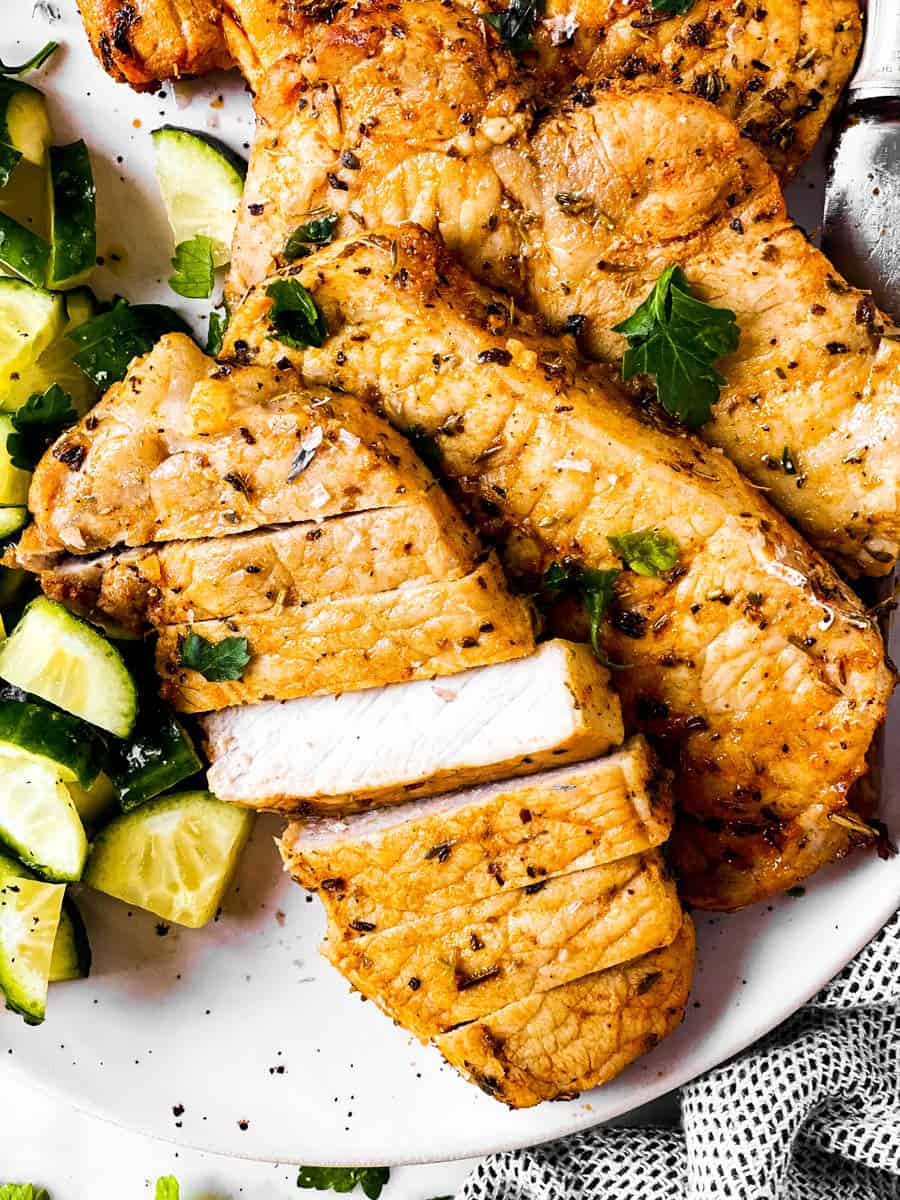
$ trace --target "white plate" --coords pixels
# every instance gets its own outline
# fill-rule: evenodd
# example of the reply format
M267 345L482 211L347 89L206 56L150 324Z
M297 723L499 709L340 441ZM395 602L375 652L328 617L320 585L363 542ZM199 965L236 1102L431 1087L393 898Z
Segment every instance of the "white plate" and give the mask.
M95 971L90 981L54 987L46 1025L32 1030L11 1016L0 1019L0 1060L5 1066L7 1102L13 1102L8 1080L18 1072L97 1115L150 1134L219 1152L287 1162L355 1164L433 1161L535 1143L594 1125L646 1102L727 1058L777 1024L804 1002L860 948L900 904L900 862L860 856L820 874L800 899L787 898L731 917L699 918L699 971L686 1022L676 1034L612 1084L579 1100L512 1113L484 1096L360 999L316 954L322 923L318 906L282 877L271 839L277 825L262 820L220 921L201 933L173 929L158 937L154 919L94 894L82 897L95 951ZM57 140L84 135L92 148L99 189L101 254L125 251L123 264L98 272L97 288L108 295L120 288L133 299L175 301L165 287L171 243L152 173L149 130L167 121L217 132L237 147L249 140L253 122L241 83L221 78L139 97L106 79L90 55L71 0L56 0L64 19L51 28L23 2L5 7L0 57L9 62L40 44L51 31L67 44L65 54L40 83L51 95ZM895 711L891 735L894 765L886 780L886 818L900 819L899 722Z

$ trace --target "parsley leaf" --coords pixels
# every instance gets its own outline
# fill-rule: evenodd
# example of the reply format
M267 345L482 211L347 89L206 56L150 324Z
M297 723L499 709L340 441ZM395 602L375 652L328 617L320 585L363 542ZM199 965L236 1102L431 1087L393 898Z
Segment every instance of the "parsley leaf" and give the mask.
M209 316L207 340L205 351L208 355L215 357L220 353L223 343L224 335L228 320L228 311L221 313L212 311Z
M163 334L175 331L190 335L190 329L181 317L170 307L154 304L132 305L120 297L111 308L89 319L66 334L80 348L72 359L83 373L102 391L124 377L132 359L149 351Z
M166 1176L158 1179L156 1185L155 1196L155 1200L180 1200L180 1190L178 1182L173 1176Z
M177 294L187 298L204 299L211 295L214 283L213 243L209 236L197 235L189 240L178 244L175 251L175 257L171 260L174 272L169 281L170 288Z
M664 530L656 529L645 529L632 531L607 538L609 545L631 571L644 576L656 576L675 567L680 555L680 549L677 540Z
M276 339L287 345L298 348L319 347L323 344L327 335L327 329L323 318L308 290L297 279L279 279L267 286L266 295L273 300L270 316Z
M665 13L673 15L682 15L687 13L694 6L695 0L651 0L651 7L653 11Z
M617 568L600 569L580 567L569 559L562 562L552 562L545 572L541 584L541 595L552 603L570 594L580 594L589 619L591 644L598 661L615 670L620 664L609 663L600 646L600 635L607 610L615 594L615 584L622 571Z
M46 450L62 431L77 422L78 416L69 394L56 384L52 384L44 393L34 393L10 418L14 431L7 434L6 449L13 466L26 471L32 471Z
M333 211L322 209L310 214L311 219L297 227L288 239L282 255L289 262L305 257L312 252L311 248L326 245L333 239L339 216Z
M301 1167L298 1174L297 1187L306 1189L329 1190L340 1194L351 1193L358 1184L364 1195L370 1200L377 1200L388 1181L390 1173L388 1168L380 1167L364 1168L316 1167Z
M543 0L510 0L509 7L504 11L497 13L484 13L483 17L497 32L507 47L517 53L533 49L533 31L539 15L543 8Z
M713 365L715 360L737 348L740 334L733 311L714 307L694 298L681 268L673 265L664 271L650 294L628 319L613 327L615 331L627 336L629 345L622 362L622 377L627 380L638 374L655 375L659 399L667 412L686 424L696 427L708 420L725 380Z
M32 1184L22 1184L9 1183L0 1185L0 1200L49 1200L49 1195L45 1189L36 1187Z
M0 60L0 76L7 76L18 77L29 71L39 69L52 56L59 47L59 43L55 41L49 41L44 47L24 63L18 66L8 66ZM0 1193L0 1200L3 1200L2 1193Z
M209 682L233 681L241 679L244 671L250 660L249 644L247 638L242 636L228 636L215 644L196 633L190 632L181 642L180 665L199 672Z

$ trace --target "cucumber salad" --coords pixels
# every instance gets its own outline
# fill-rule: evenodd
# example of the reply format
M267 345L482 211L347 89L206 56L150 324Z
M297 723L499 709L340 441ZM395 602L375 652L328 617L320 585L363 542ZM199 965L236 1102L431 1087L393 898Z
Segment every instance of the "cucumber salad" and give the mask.
M41 595L32 577L13 566L0 566L0 990L8 1008L34 1025L45 1018L49 984L86 978L91 968L90 940L73 891L86 886L185 927L198 928L214 918L251 830L254 814L220 802L203 787L203 763L189 731L159 699L148 649L116 629L99 629L57 601ZM57 146L44 95L30 80L56 49L52 43L18 72L0 76L0 551L7 555L29 521L28 494L33 468L58 436L88 411L106 388L123 377L132 358L150 349L163 332L191 330L177 311L164 305L132 304L122 296L100 302L88 285L97 257L94 177L89 147L81 140ZM172 292L191 298L210 298L217 269L226 264L245 172L245 162L207 135L168 126L152 132L160 189L174 237Z

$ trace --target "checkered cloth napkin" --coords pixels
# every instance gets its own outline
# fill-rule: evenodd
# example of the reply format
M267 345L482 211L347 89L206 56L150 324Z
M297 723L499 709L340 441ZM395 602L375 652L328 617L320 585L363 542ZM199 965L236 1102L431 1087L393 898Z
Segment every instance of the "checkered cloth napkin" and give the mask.
M741 1056L684 1087L680 1092L681 1129L600 1129L545 1146L494 1156L480 1165L464 1184L456 1200L900 1200L900 911L879 934L811 1003Z

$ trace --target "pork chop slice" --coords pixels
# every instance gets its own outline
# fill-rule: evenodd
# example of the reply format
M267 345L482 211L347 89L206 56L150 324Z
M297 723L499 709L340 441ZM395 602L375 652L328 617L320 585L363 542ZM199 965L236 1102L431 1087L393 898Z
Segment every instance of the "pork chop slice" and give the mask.
M458 907L350 940L328 934L321 951L362 994L423 1041L517 1001L628 960L672 942L682 925L682 912L675 887L657 850L504 892L471 905Z
M458 580L473 570L483 554L477 540L461 520L449 518L442 490L434 489L419 504L382 508L222 537L165 543L88 557L67 557L39 574L44 593L87 615L99 616L135 632L145 632L149 626L208 620L306 605L327 598L370 595L439 580Z
M528 603L510 594L499 562L492 556L461 578L435 581L373 594L353 594L286 606L272 605L267 611L158 627L155 664L162 683L161 694L177 711L197 713L253 703L373 689L410 680L428 680L522 657L534 651L532 620ZM239 679L226 682L211 681L182 663L182 644L191 632L215 644L232 635L245 638L251 659Z
M124 381L114 385L84 419L63 434L37 465L28 500L34 519L16 549L20 566L41 570L62 554L90 554L111 548L232 534L275 524L314 521L349 512L422 503L447 522L459 519L407 442L359 400L322 390L298 390L296 376L273 363L270 368L216 366L185 334L164 336L149 354L134 361Z
M823 835L859 774L893 686L879 632L853 593L720 453L687 436L674 437L641 417L608 382L582 366L563 340L539 335L532 320L471 280L431 236L409 225L334 244L291 271L315 296L331 333L321 350L280 347L264 285L252 290L233 318L228 336L241 339L252 362L285 353L312 384L328 382L369 397L399 427L429 436L443 475L459 481L523 537L534 574L567 556L592 569L621 567L607 539L650 528L667 530L680 548L676 568L653 579L626 570L619 580L615 609L601 634L606 655L629 668L617 676L629 723L666 737L680 752L676 794L686 812L710 825L709 847L723 821L738 823L743 835L786 850L745 889L759 899L812 866L791 823L810 809ZM730 888L715 882L720 866L731 879L732 846L684 878L687 895L730 908ZM839 853L842 841L822 836L815 844Z
M488 1094L516 1109L553 1099L569 1099L606 1082L672 1032L682 1020L690 989L694 963L695 941L692 920L685 915L679 934L670 944L633 960L524 998L460 1028L434 1037L434 1043L449 1063Z
M218 798L248 807L303 814L339 814L403 801L483 781L535 773L548 767L602 755L624 740L620 708L608 672L598 664L589 647L556 640L541 644L533 655L488 667L475 668L446 679L421 680L338 695L224 709L200 719L210 763L207 782Z
M335 819L313 819L290 824L279 842L284 863L296 881L320 894L335 936L354 937L485 898L500 892L642 852L666 841L672 826L671 782L640 735L610 756L520 779L489 784L385 810Z

